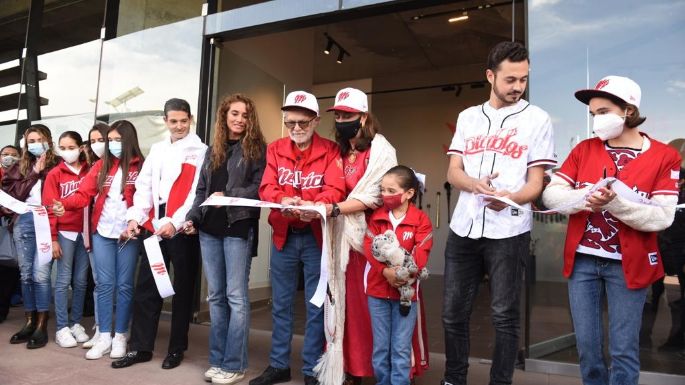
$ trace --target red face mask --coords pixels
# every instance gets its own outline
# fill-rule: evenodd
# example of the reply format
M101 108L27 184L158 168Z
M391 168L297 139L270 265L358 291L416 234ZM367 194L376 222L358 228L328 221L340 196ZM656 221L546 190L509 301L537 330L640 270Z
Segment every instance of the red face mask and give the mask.
M392 210L402 205L402 193L397 193L399 194L391 195L386 195L382 196L383 202L383 207L388 210Z

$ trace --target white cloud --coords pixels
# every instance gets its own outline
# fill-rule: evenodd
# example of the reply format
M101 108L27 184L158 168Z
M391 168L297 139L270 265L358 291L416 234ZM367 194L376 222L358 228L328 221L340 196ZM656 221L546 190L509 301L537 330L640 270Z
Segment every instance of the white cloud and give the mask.
M671 80L667 83L672 87L669 87L669 90L673 89L673 90L677 89L681 89L685 90L685 80Z
M653 4L649 2L638 3L628 12L617 13L612 17L608 17L602 12L591 13L582 9L585 5L580 4L571 6L558 0L532 0L531 10L528 16L531 31L530 35L535 37L530 40L531 50L542 50L550 48L564 46L569 41L585 41L590 44L599 35L610 36L614 34L621 35L626 33L626 26L645 25L664 25L670 23L680 23L682 19L681 15L685 12L685 2L665 2L661 4Z
M560 0L531 0L530 2L530 6L533 10L534 9L540 8L546 6L553 5L557 4Z

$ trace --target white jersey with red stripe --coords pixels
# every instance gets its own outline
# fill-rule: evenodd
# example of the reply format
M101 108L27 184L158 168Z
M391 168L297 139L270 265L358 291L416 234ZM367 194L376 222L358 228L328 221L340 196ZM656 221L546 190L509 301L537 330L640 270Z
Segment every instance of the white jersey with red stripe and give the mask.
M468 176L478 179L496 172L500 175L491 182L497 190L518 191L525 183L528 168L535 166L554 167L557 163L554 145L552 124L549 115L543 110L521 99L516 104L498 109L493 108L488 101L481 105L470 107L459 114L453 139L447 154L461 156L463 160L464 170ZM532 214L509 207L497 212L486 208L473 219L468 217L469 207L476 204L474 194L462 190L449 227L459 236L476 239L480 238L501 239L515 236L530 231L532 224Z

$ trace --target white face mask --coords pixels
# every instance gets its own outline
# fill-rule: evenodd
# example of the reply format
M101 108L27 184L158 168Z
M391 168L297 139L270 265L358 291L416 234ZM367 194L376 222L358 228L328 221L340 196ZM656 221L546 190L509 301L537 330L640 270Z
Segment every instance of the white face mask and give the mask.
M593 132L603 141L604 141L616 138L622 134L625 122L625 118L613 113L606 113L608 114L595 115L593 119Z
M17 157L15 157L11 155L5 155L0 158L0 163L1 163L3 167L8 168L15 164L20 159Z
M74 150L60 150L60 155L66 163L73 163L77 161L81 152L77 149L72 149Z
M105 150L105 143L103 142L95 142L90 145L92 150L94 154L98 156L98 158L102 158L104 154Z

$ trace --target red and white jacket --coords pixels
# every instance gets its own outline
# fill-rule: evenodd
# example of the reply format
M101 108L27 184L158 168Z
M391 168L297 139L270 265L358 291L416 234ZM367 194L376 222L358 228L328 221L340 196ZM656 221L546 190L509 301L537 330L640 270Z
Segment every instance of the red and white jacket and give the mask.
M61 201L75 193L84 177L88 174L89 168L86 162L82 162L78 175L73 172L62 160L58 165L51 170L47 175L43 185L42 200L44 205L49 206L53 205L53 200ZM83 232L84 226L84 210L79 209L65 211L64 215L60 217L56 217L52 212L52 210L48 210L48 214L53 242L58 239L58 231L64 231Z
M88 206L93 198L95 198L91 220L90 232L94 233L97 229L100 217L102 213L107 195L111 186L111 182L119 167L119 158L113 157L112 166L105 181L102 191L98 185L98 175L103 165L103 159L97 161L82 180L78 189L71 195L62 201L65 210L73 210L83 208ZM126 178L125 187L122 193L124 199L127 207L131 207L133 203L133 198L135 191L135 182L137 178L143 162L140 158L134 158L129 165L128 174Z
M374 258L371 249L373 238L377 235L393 229L388 210L382 207L373 212L368 221L367 234L364 241L365 255L371 267L366 278L366 291L367 295L379 298L399 300L400 296L399 291L388 283L383 274L383 270L388 266ZM419 269L424 268L427 263L433 243L432 238L432 224L428 216L411 202L402 222L398 225L394 232L401 246L412 254ZM414 294L413 301L417 300ZM416 288L416 282L412 285Z
M271 202L280 203L284 197L300 197L305 201L320 202L331 204L342 201L345 196L345 184L339 147L332 141L325 139L314 133L312 138L311 151L306 162L297 168L298 159L294 149L294 144L289 137L280 139L268 145L266 157L266 167L259 190L260 199ZM272 209L268 220L273 229L273 243L280 251L285 246L289 226L300 228L311 225L313 233L319 245L322 241L320 220L314 220L310 222L303 222L296 218L284 217L279 209Z
M133 206L129 207L126 217L126 221L135 220L142 226L153 232L155 231L150 219L159 219L158 226L171 222L178 231L182 228L187 213L192 206L195 196L195 192L202 164L204 160L207 147L196 134L190 133L185 137L172 143L169 139L153 144L135 183L136 189L133 200ZM161 201L166 204L165 217L160 218L159 206Z
M614 162L605 148L604 142L596 137L579 143L571 152L561 168L555 174L576 189L582 189L592 185L603 178L606 169L606 175L615 177L639 194L651 199L656 196L678 196L677 184L681 160L677 151L669 146L650 138L650 146L618 172ZM663 276L664 270L657 242L657 232L653 231L648 232L637 230L618 220L618 235L622 257L622 265L627 286L631 289L645 288ZM590 211L584 210L570 216L564 250L564 275L569 278L573 271L575 254L579 244L585 232ZM608 205L618 204L617 198Z

